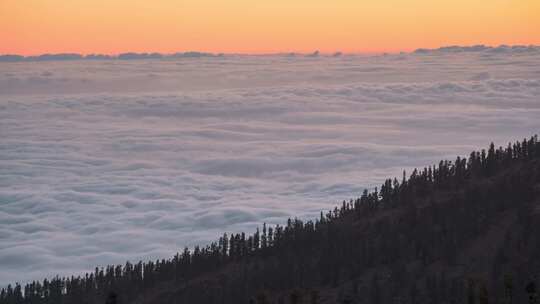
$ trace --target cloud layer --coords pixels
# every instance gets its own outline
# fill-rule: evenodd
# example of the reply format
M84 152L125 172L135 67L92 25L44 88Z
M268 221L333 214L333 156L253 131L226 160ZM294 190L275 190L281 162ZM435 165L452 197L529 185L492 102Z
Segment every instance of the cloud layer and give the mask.
M343 200L358 195L365 187L373 187L389 176L400 176L401 170L429 164L442 158L465 154L494 140L499 145L540 130L540 56L526 52L511 54L476 52L436 52L428 56L417 54L368 57L362 56L310 57L258 56L151 61L141 60L104 63L100 61L4 63L0 65L0 267L0 285L12 282L87 271L98 265L170 256L183 247L214 240L223 231L252 230L263 222L280 224L289 216L311 217Z
M93 54L85 55L74 53L44 54L35 56L25 56L13 54L8 54L0 55L0 62L21 62L44 61L62 61L85 60L116 60L114 59L124 60L159 59L168 58L191 58L208 57L221 56L221 54L216 55L209 53L191 51L189 52L169 54L153 53L137 53L131 52L125 53L121 53L117 55Z

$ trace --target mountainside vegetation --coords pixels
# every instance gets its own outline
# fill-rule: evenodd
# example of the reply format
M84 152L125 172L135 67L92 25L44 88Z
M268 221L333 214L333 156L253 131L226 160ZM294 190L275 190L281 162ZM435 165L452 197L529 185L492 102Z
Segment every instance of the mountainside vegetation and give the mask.
M492 143L487 150L473 152L466 158L457 157L456 161L442 161L437 165L415 170L407 177L386 180L380 188L364 192L359 198L348 201L312 220L289 219L286 224L269 227L264 225L254 233L223 234L217 241L203 247L187 248L170 259L108 266L82 276L58 277L21 285L17 283L0 290L0 304L69 304L73 303L194 304L301 304L348 303L383 304L392 303L428 304L457 303L477 304L500 303L540 303L537 286L540 282L540 141L535 136L497 149Z

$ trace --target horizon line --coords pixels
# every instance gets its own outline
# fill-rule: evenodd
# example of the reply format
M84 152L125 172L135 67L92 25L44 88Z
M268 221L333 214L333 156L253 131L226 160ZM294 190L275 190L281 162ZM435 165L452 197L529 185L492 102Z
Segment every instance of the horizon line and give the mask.
M531 44L527 45L520 44L510 45L505 44L495 45L476 44L474 45L448 45L435 48L418 48L409 50L395 51L378 51L356 52L344 52L337 50L333 52L323 52L316 50L309 52L282 51L278 52L247 53L239 52L212 52L189 50L191 51L163 52L137 52L103 53L82 53L72 52L44 53L32 55L25 55L10 53L0 53L0 62L37 61L72 60L116 60L153 59L180 58L217 57L230 56L289 56L316 57L320 56L327 57L338 57L344 55L385 55L429 53L438 51L448 53L494 51L540 51L540 45Z

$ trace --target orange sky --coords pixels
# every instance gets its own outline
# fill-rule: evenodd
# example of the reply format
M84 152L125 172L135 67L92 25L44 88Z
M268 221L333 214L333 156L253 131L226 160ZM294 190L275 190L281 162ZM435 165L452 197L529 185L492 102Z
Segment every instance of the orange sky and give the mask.
M191 50L228 53L308 52L319 50L323 52L392 52L423 47L432 48L445 45L498 44L540 44L540 0L152 0L0 0L0 53L34 54L67 52L116 54L129 51L166 53Z

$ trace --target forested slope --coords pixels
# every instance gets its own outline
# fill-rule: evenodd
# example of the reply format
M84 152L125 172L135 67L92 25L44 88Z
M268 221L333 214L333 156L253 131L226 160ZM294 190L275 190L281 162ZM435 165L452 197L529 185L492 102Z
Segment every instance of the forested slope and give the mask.
M17 284L1 291L0 304L25 303L190 303L371 303L523 303L538 301L536 293L540 272L540 144L536 136L498 149L493 144L486 150L472 152L468 158L459 158L412 172L408 178L388 180L378 189L371 192L366 191L357 199L343 202L340 207L309 221L290 219L285 226L262 227L253 234L225 234L217 241L207 246L183 251L169 260L112 266L78 277L50 279L21 286Z

